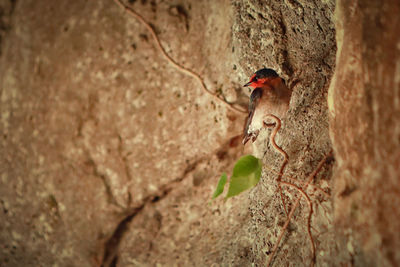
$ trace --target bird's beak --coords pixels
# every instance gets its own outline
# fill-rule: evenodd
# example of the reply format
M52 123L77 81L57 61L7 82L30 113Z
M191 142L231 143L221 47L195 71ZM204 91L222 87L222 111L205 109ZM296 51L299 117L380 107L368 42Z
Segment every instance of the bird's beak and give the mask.
M243 87L247 87L253 82L250 81L244 85L243 86Z

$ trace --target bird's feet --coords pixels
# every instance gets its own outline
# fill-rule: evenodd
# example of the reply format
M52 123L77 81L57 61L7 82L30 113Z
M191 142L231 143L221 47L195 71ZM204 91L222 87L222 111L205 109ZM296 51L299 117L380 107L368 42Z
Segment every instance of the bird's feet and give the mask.
M259 134L259 130L255 131L257 132L253 132L252 137L252 142L254 143L256 140Z

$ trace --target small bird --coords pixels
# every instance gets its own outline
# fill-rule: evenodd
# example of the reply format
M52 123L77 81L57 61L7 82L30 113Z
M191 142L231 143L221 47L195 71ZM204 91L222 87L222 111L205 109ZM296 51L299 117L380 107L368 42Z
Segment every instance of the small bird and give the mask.
M264 68L259 70L252 75L249 82L244 85L244 87L249 86L255 88L251 93L249 107L249 114L247 119L242 143L246 144L251 137L253 142L256 140L260 130L267 124L264 122L267 114L271 114L281 119L284 117L288 109L292 92L286 85L284 80L272 69Z

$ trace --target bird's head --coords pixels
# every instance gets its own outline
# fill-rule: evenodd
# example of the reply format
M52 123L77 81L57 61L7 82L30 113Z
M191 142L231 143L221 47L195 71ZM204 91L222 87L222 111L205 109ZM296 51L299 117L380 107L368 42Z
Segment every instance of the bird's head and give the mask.
M244 87L245 87L249 86L254 88L261 87L262 87L267 84L271 83L274 79L279 78L279 76L274 70L266 68L264 68L255 72L251 77L249 82L244 85Z

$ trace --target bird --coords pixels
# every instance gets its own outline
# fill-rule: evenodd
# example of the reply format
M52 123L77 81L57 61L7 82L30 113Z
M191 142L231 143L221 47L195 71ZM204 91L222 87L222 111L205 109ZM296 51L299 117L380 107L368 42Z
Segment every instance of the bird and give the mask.
M253 143L256 140L260 130L265 126L271 126L265 122L266 115L270 114L274 115L280 119L284 118L289 108L290 99L293 91L287 87L284 80L273 70L268 68L264 68L255 72L251 77L248 83L244 84L244 88L248 86L254 88L250 96L250 99L248 111L248 115L245 126L242 142L244 146L251 138Z

